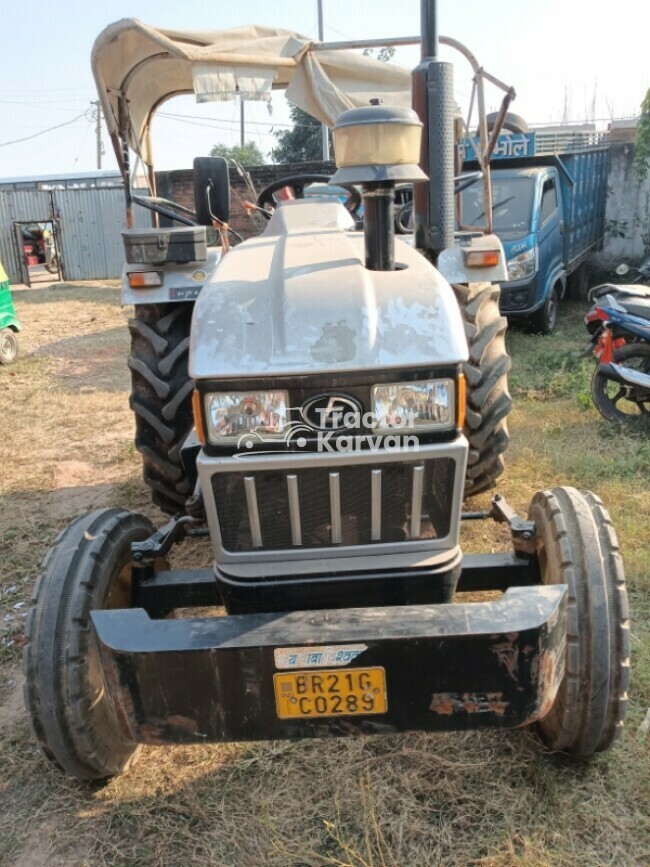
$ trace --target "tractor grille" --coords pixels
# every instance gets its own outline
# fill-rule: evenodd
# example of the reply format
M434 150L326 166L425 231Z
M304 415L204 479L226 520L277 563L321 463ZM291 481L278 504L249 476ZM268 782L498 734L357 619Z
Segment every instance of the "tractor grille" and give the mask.
M455 463L452 458L443 457L414 463L390 463L298 469L294 472L278 471L253 471L248 474L221 472L214 473L212 482L224 549L233 552L360 545L440 538L449 535L454 481Z

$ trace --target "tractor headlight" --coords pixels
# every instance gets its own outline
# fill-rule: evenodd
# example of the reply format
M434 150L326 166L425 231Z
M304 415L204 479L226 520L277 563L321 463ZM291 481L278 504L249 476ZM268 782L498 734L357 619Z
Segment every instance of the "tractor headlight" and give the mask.
M507 261L508 271L510 281L517 281L533 276L537 269L537 249L533 248L512 258Z
M288 392L284 391L214 393L205 395L205 406L209 441L214 444L236 444L245 435L250 435L263 441L268 438L280 438L283 434L288 420Z
M378 431L426 431L452 428L456 425L455 402L455 384L453 379L438 379L416 382L406 382L376 385L372 389L373 428Z

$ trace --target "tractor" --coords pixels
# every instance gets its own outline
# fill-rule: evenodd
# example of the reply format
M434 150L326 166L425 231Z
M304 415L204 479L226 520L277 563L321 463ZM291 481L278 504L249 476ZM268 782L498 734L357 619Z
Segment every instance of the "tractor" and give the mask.
M36 740L46 758L75 778L103 780L128 769L144 744L178 744L535 726L548 748L582 758L610 748L622 730L629 673L629 622L622 560L612 522L597 495L565 486L535 493L524 519L497 493L483 512L465 508L466 495L490 487L501 473L509 406L505 322L498 311L499 281L507 279L503 249L491 230L489 157L514 95L455 40L439 36L435 1L421 0L421 61L411 75L353 51L376 42L318 43L285 31L251 26L218 33L162 31L130 19L108 27L94 44L93 67L107 123L123 171L127 214L123 301L133 305L131 367L137 443L153 499L172 518L158 529L143 515L115 507L80 516L61 533L46 558L28 619L25 653L26 702ZM194 164L194 208L157 197L149 133L152 113L171 94L194 91L199 101L235 95L266 98L273 87L333 129L337 170L330 183L350 192L345 204L303 194L313 176L285 178L260 193L256 207L268 221L261 235L233 244L227 163L200 157ZM463 173L457 159L460 124L453 96L453 66L438 56L441 41L459 50L472 64L479 121L480 172ZM458 543L462 521L493 520L508 525L512 545L507 553L465 554ZM214 560L209 568L171 569L167 558L174 543L209 536ZM475 182L484 188L485 226L465 226L457 193ZM394 190L413 184L414 236L395 237ZM490 133L484 111L484 79L507 92ZM149 180L147 196L132 187L132 152ZM152 228L133 228L134 206L152 211ZM492 591L488 601L455 601L457 593ZM162 228L160 215L181 225Z

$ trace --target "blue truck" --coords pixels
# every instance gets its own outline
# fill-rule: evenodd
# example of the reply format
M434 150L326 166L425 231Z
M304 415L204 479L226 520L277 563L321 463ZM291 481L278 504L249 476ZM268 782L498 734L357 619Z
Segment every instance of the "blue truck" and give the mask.
M600 245L603 237L609 148L609 133L565 128L561 131L538 130L524 133L506 133L499 138L492 160L492 209L495 233L502 241L507 259L510 279L501 288L501 311L510 318L522 319L542 333L550 333L556 325L559 301L567 295L569 283L579 292L584 288L585 263L589 253ZM475 225L485 219L482 184L476 183L461 194L463 224ZM475 140L466 139L463 146L466 167L475 167Z

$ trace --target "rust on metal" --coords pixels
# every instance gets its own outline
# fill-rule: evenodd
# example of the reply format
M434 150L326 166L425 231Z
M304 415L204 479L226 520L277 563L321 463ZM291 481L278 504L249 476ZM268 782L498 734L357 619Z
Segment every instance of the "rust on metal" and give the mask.
M517 670L517 666L519 655L519 650L516 644L519 634L517 633L507 633L504 640L492 646L491 651L496 654L499 664L505 667L509 675L514 681L518 681Z
M503 692L467 693L461 693L444 692L433 694L430 710L439 715L451 715L457 713L466 713L470 714L481 713L494 713L500 715L505 714L508 704L503 698Z
M554 649L545 647L540 636L538 649L531 661L531 679L537 682L537 701L535 709L521 725L526 725L544 718L550 711L555 701L561 683L564 676L565 662L566 639L563 638L558 648Z
M132 695L130 691L122 689L119 678L119 671L117 666L108 654L101 652L103 667L104 687L108 702L122 732L131 738L135 737L131 722L135 717L135 710Z

